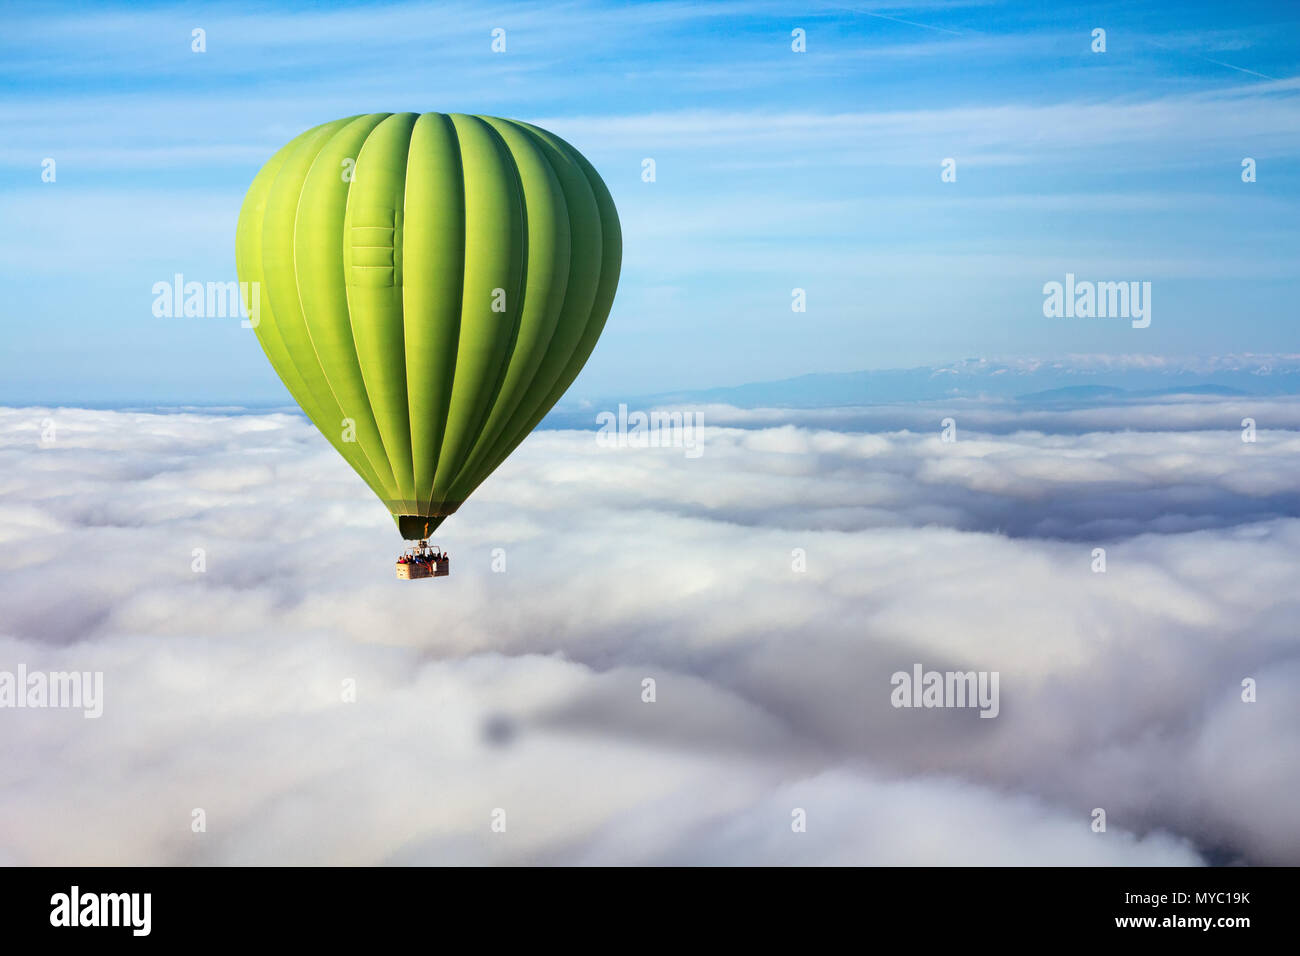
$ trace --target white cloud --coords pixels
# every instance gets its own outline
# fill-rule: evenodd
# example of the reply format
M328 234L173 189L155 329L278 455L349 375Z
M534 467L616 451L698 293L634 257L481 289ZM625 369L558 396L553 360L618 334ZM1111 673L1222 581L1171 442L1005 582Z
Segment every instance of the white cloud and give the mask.
M698 109L616 116L556 116L538 121L561 134L600 143L603 150L650 148L668 150L709 147L763 152L767 158L785 159L787 153L806 154L810 142L818 144L817 162L822 165L839 160L852 166L936 165L938 156L961 156L964 163L997 165L1045 162L1050 155L1060 162L1083 162L1103 149L1113 158L1115 147L1145 147L1139 154L1125 153L1126 162L1161 164L1181 150L1205 151L1250 139L1264 153L1293 156L1300 127L1294 106L1300 78L1136 100L978 105L962 104L944 108L847 112L748 112Z
M1273 429L1245 452L1235 431L962 431L956 446L908 431L849 433L794 423L706 429L703 454L598 447L591 432L537 432L444 528L454 565L450 579L400 583L390 568L400 543L384 510L308 425L295 416L0 409L0 667L105 672L104 717L89 721L76 711L0 709L1 857L17 863L774 862L1187 864L1205 861L1298 862L1300 830L1294 815L1300 663L1293 626L1300 599L1288 583L1300 546L1294 476L1300 437ZM889 675L919 662L928 668L1000 672L1001 716L891 708ZM1089 571L1096 543L1108 548L1106 575ZM1239 701L1242 678L1257 679L1259 703ZM808 833L790 832L793 808L808 810ZM1107 809L1108 833L1092 834L1090 812ZM194 807L208 812L208 833L190 833ZM40 446L40 423L55 420L56 442ZM657 703L641 702L644 678L657 680ZM489 830L496 807L507 812L506 834ZM506 573L491 572L493 548L505 549ZM791 571L792 549L806 551L807 572ZM356 680L357 703L340 701L345 679ZM205 549L206 573L192 572L193 548Z

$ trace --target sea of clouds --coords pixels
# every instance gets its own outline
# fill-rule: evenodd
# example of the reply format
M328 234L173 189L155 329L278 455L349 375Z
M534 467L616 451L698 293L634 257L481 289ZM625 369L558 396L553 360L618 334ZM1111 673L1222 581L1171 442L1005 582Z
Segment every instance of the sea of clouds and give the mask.
M297 415L0 408L0 670L103 671L103 716L67 709L0 709L0 864L820 863L929 864L1300 864L1300 595L1299 400L1218 399L1065 410L979 403L898 411L706 409L701 449L603 447L590 429L535 432L434 539L452 552L451 577L404 583L392 573L401 542L385 510L309 424ZM998 671L1001 713L892 708L890 675L919 663L928 669ZM956 418L956 442L941 441L940 418ZM1241 441L1244 416L1258 419L1257 442ZM1256 681L1257 702L1242 702L1244 678ZM1094 808L1106 810L1106 832L1092 830ZM1094 573L1096 547L1106 548L1106 573Z

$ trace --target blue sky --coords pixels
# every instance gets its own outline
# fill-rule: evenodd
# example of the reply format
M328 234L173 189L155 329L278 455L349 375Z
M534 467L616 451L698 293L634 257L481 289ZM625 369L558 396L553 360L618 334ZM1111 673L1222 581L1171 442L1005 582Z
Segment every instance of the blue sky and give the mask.
M345 7L164 5L6 6L0 63L0 402L274 402L288 399L249 332L230 319L155 319L151 286L178 273L198 282L234 279L233 232L242 195L262 162L300 130L342 115L387 110L478 112L527 119L559 132L592 160L612 190L626 234L623 280L604 338L569 397L626 396L827 372L940 363L960 358L1295 353L1300 244L1300 7L1290 3L1057 5L1035 3L383 4ZM1085 279L1152 282L1152 326L1137 330L1121 319L1044 319L1042 286L1071 272ZM1258 182L1241 182L1242 158L1257 160ZM193 28L207 30L207 53L190 52ZM807 289L807 313L790 310L794 287ZM492 28L506 29L506 53L490 51ZM41 183L41 161L57 160L57 182ZM941 161L956 159L957 182L941 183ZM793 28L807 31L807 53L791 52ZM1106 53L1090 50L1094 28L1106 29ZM644 158L656 160L657 181L641 181Z

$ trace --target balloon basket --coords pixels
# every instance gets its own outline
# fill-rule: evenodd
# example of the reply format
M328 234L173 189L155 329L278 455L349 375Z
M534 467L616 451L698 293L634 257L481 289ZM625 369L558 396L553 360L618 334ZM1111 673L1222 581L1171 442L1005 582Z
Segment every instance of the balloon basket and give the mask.
M404 580L409 580L449 575L449 555L436 547L430 547L426 541L421 541L416 545L408 548L396 561L396 578Z

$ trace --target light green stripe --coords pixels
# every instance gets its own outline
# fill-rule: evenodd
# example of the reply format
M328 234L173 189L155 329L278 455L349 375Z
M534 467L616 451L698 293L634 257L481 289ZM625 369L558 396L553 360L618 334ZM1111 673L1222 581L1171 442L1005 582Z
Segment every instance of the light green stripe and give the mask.
M448 499L451 485L460 472L503 380L506 365L519 325L523 268L526 253L522 204L516 168L498 134L479 118L457 114L450 115L458 136L464 173L465 215L464 279L456 366L448 415L434 483L433 509ZM501 301L496 289L504 292L504 311L493 311L493 303Z
M415 497L411 453L405 365L401 283L403 262L396 252L390 269L358 269L353 252L353 228L360 226L363 242L372 234L365 230L378 226L394 229L394 250L400 250L407 154L415 114L393 114L377 125L361 147L348 197L342 240L346 290L353 340L366 392L393 476L399 501L411 501Z
M356 118L324 143L303 183L294 231L296 284L310 340L327 383L345 419L351 420L354 442L348 442L351 462L357 455L382 483L386 501L400 497L371 408L353 343L346 291L342 240L351 177L344 179L345 159L354 161L367 136L389 114L373 114Z
M449 117L436 113L419 116L412 133L405 191L405 229L403 235L403 257L408 266L403 287L405 322L405 351L415 492L424 514L433 506L434 483L457 363L464 266L465 206L460 152L455 130Z

